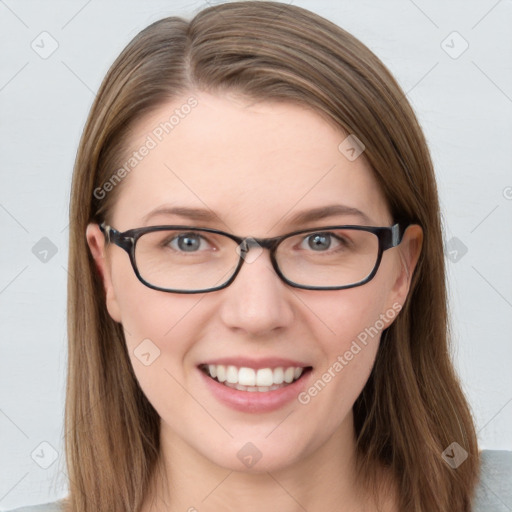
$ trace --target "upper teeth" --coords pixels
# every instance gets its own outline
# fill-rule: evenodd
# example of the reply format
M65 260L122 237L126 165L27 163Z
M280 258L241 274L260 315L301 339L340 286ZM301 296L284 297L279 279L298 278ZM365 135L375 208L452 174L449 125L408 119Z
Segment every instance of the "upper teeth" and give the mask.
M299 378L305 368L299 367L291 367L285 368L281 367L273 368L263 368L256 370L251 368L245 367L238 368L231 365L208 365L207 368L211 377L216 378L220 382L225 382L247 386L270 386L284 383L290 383Z

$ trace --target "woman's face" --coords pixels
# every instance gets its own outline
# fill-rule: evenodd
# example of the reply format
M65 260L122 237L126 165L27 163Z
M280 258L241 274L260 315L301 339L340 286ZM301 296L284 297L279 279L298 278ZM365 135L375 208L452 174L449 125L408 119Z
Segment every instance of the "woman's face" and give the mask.
M307 458L332 438L353 439L352 406L367 381L379 346L380 332L396 316L405 299L419 246L419 234L410 228L400 247L385 251L378 273L368 284L350 289L324 291L293 288L282 281L272 268L268 251L252 250L233 283L223 290L197 294L168 293L148 288L137 279L126 252L112 244L104 247L104 238L96 225L88 226L88 242L104 278L108 310L112 318L123 325L129 355L140 386L160 416L163 436L173 446L184 446L204 460L226 468L257 471L283 468ZM138 160L122 182L109 222L118 231L145 226L173 224L215 228L245 237L271 237L302 229L345 224L391 226L392 218L364 156L346 150L346 136L311 110L284 103L252 103L236 96L193 93L198 102L191 108L183 108L190 95L160 108L135 126L129 143ZM280 374L276 367L312 367L294 383L276 391L238 391L214 381L199 368L204 364L246 367L271 378ZM363 213L343 212L296 223L297 214L340 204ZM189 217L170 212L174 207L202 210L203 216ZM164 125L178 108L173 124Z

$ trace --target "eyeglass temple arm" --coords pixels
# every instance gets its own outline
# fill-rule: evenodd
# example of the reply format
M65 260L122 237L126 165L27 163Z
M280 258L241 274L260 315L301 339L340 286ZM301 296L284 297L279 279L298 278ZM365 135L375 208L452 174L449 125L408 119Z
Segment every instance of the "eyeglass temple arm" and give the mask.
M104 234L108 243L113 243L128 252L130 252L134 242L133 238L129 238L121 237L120 233L104 222L102 222L99 226L101 230Z
M391 227L391 234L390 247L396 247L401 243L406 230L412 223L398 222Z
M110 232L112 228L104 222L103 222L99 224L99 227L102 232L104 234L108 241L110 241Z

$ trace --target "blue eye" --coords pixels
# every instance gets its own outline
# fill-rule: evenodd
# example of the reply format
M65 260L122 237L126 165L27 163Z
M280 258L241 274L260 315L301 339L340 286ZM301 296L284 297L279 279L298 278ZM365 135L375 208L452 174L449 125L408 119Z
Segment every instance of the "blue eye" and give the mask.
M331 236L328 234L321 234L317 234L311 235L307 237L309 247L315 251L329 249L331 244Z
M307 248L314 250L312 251L323 252L336 247L339 245L339 240L336 236L331 233L314 233L304 238L304 242L307 241Z
M204 238L200 235L193 233L184 233L170 239L167 245L169 245L172 249L184 252L194 252L198 251L201 247L201 243L205 242Z

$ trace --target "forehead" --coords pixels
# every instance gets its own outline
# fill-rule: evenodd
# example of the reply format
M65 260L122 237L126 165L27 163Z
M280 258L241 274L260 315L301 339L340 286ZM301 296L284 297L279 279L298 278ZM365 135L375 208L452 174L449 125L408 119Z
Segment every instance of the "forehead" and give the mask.
M292 103L276 102L254 102L229 94L215 95L193 92L160 107L134 125L129 142L130 150L121 163L127 170L112 216L120 230L142 224L146 215L160 205L202 208L214 213L232 229L252 230L253 234L283 231L287 220L299 211L329 205L340 204L363 211L375 223L386 224L391 220L383 197L364 154L354 160L341 150L347 135L312 110Z

